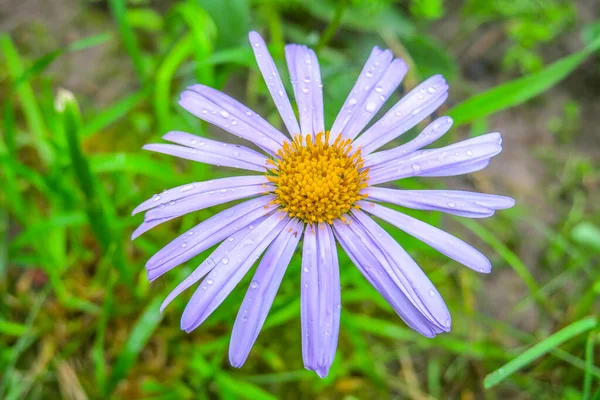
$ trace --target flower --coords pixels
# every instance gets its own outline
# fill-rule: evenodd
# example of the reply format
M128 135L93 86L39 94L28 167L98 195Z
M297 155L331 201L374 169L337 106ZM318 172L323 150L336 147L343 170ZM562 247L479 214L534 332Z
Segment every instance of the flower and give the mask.
M303 361L306 368L326 377L333 361L337 345L341 306L336 240L367 280L373 285L411 328L428 338L450 330L451 320L447 307L432 283L402 247L368 215L380 218L477 272L490 273L491 265L487 258L462 240L407 215L377 203L389 203L420 210L433 210L471 218L490 217L496 210L513 207L514 201L508 197L452 190L400 190L374 186L415 176L435 177L459 175L482 170L501 149L501 134L492 133L440 148L422 150L447 132L453 120L445 116L432 121L415 139L389 150L376 151L429 116L447 99L448 86L441 75L431 77L407 94L370 128L364 129L404 78L408 66L389 51L374 48L330 130L325 130L321 77L317 58L313 50L293 43L284 48L299 113L299 124L273 61L262 38L254 31L248 35L260 70L290 136L286 136L254 112L223 93L202 85L191 86L182 94L179 104L192 114L258 146L264 153L246 147L215 141L182 132L169 132L162 138L176 144L149 144L145 149L205 163L260 172L260 175L240 176L190 184L164 191L139 205L133 213L146 211L144 221L133 234L133 238L164 222L193 211L236 200L252 198L216 214L178 237L149 259L146 266L150 281L220 242L216 250L164 300L161 310L183 291L203 278L184 311L180 327L189 333L201 324L223 301L264 252L236 318L231 337L229 357L234 368L243 366L264 322L295 249L302 238L301 311Z

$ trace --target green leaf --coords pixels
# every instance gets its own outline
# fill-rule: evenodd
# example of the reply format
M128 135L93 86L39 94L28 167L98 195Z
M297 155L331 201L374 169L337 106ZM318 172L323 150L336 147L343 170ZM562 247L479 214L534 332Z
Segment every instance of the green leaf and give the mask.
M597 324L597 317L588 317L573 323L538 343L515 358L497 370L486 376L484 380L484 387L488 389L498 384L508 377L531 363L543 355L556 348L563 343L584 332L594 328Z
M590 222L584 221L575 226L571 232L571 238L576 242L584 246L588 246L597 250L600 250L600 230L597 226Z
M586 60L589 55L600 48L600 36L582 50L559 60L551 64L540 71L506 83L474 96L453 107L447 114L454 119L454 125L458 126L495 113L521 104L545 92L558 83L572 72L582 63Z

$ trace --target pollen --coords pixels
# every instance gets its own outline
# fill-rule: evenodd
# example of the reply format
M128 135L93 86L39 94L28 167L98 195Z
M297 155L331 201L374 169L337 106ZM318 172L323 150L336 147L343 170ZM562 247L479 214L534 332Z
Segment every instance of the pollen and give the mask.
M343 214L360 207L354 203L368 196L359 192L367 186L368 169L364 169L360 149L352 151L351 139L344 139L339 134L331 144L329 131L318 133L316 137L296 135L291 143L286 141L277 153L279 158L269 160L267 179L276 185L274 204L278 204L289 216L298 218L307 223L318 223L327 222L331 224L336 219L345 220Z

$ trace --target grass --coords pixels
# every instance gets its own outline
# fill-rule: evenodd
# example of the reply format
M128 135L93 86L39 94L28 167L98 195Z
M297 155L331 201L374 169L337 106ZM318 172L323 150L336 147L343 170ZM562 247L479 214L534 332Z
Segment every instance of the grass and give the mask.
M430 74L443 72L456 90L451 96L453 107L441 111L479 135L511 119L508 109L540 111L555 85L598 68L592 56L600 46L598 21L582 28L553 20L562 30L544 36L544 47L555 47L558 59L522 73L494 69L485 90L477 90L467 76L458 50L477 38L476 24L485 13L490 2L470 1L463 13L448 13L453 8L438 1L345 1L301 2L228 0L218 4L207 0L174 1L168 8L153 8L144 1L109 0L104 8L88 1L82 13L102 22L77 40L54 39L50 31L36 31L42 44L32 49L17 31L0 34L0 97L2 104L0 155L0 393L1 399L94 398L192 399L399 398L430 399L457 398L600 399L600 372L598 352L600 210L594 190L600 181L597 162L573 144L584 126L554 121L561 144L556 147L536 146L530 153L554 179L549 187L538 186L552 215L547 219L529 210L536 205L522 193L480 179L453 181L517 197L517 207L486 220L448 219L436 213L408 211L413 216L469 238L489 256L495 268L491 276L478 276L396 229L386 226L425 270L444 297L453 316L453 332L427 340L409 329L339 250L343 308L338 352L329 377L323 380L303 369L301 356L299 282L300 251L295 254L264 327L245 367L236 371L226 361L230 334L249 276L198 330L189 335L179 330L179 317L190 294L182 295L160 315L159 306L166 294L209 254L210 250L150 284L143 267L148 258L173 238L225 207L219 206L182 217L153 230L131 243L128 236L142 220L129 214L137 204L166 188L227 175L229 171L151 154L139 149L169 130L183 130L211 137L223 135L177 107L178 92L195 81L227 91L279 126L280 122L247 44L246 31L255 28L270 37L270 49L283 72L283 42L295 41L317 48L324 82L326 121L332 122L372 45L388 46L415 66L405 81L405 91ZM127 83L107 101L98 100L105 78L98 78L94 91L74 90L66 82L81 71L62 72L60 63L72 56L100 54L108 72L116 64ZM510 27L531 17L531 9L505 8L497 26ZM579 34L580 28L586 41L569 55L560 44L563 38ZM441 188L441 179L403 181L402 186L414 189ZM432 33L442 21L459 25L454 39ZM453 128L443 141L456 141L468 131ZM511 33L512 40L531 41L528 35ZM527 52L543 59L534 42ZM570 107L582 107L574 96ZM502 297L492 297L500 284Z

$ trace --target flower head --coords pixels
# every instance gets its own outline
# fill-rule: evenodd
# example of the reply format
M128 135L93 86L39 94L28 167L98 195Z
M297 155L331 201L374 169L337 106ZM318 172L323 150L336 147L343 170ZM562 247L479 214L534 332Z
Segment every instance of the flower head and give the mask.
M449 131L453 121L446 116L434 120L414 139L389 150L376 151L432 114L447 98L448 85L440 75L432 76L397 102L379 121L364 129L399 85L407 71L407 65L388 50L374 48L330 130L325 129L321 78L316 54L305 46L289 45L284 48L299 115L299 123L264 41L255 31L248 35L260 70L290 136L286 136L254 112L223 93L202 85L193 85L181 95L180 105L196 116L255 144L263 153L247 147L219 142L183 132L169 132L162 138L175 144L150 144L143 148L200 162L260 172L260 175L240 176L193 183L165 191L140 204L133 213L145 211L144 221L134 233L133 238L164 222L193 211L236 200L252 198L216 214L178 237L149 259L146 265L150 281L220 242L215 251L165 299L160 311L185 289L202 280L182 314L181 327L189 333L201 324L221 303L262 255L233 327L229 355L232 366L243 366L266 318L291 257L302 239L301 310L303 359L305 367L325 377L333 361L337 345L341 307L337 241L355 265L411 328L427 337L451 330L450 314L435 287L409 255L369 214L390 223L477 272L490 272L491 266L486 257L457 237L378 203L388 203L421 210L433 210L466 217L482 218L515 204L509 197L452 190L400 190L375 186L411 176L438 177L465 174L483 169L501 149L501 135L495 132L440 148L422 149Z

